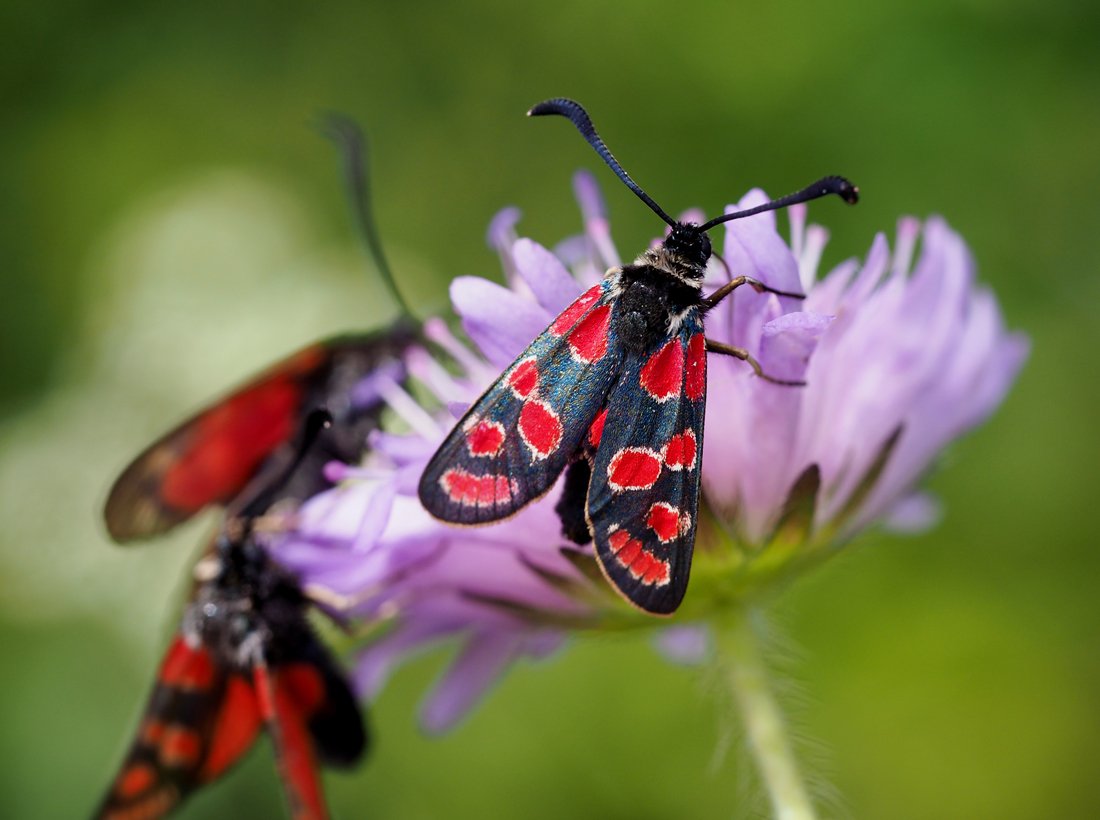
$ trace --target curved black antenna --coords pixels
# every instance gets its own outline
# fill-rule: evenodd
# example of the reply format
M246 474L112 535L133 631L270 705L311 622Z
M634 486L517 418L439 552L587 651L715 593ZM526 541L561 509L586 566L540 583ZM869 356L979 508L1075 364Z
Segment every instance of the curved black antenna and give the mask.
M628 175L606 146L598 134L586 110L576 101L566 98L555 98L537 104L527 112L528 116L560 115L570 120L586 140L613 171L645 204L670 226L674 227L678 224Z
M284 469L258 490L257 494L242 507L239 512L232 515L233 518L244 519L243 529L246 536L251 530L252 519L261 515L271 506L274 496L284 488L313 446L322 430L331 426L333 419L331 414L325 407L317 407L308 414L302 425L302 429L293 458Z
M413 313L397 286L395 278L386 258L374 216L371 201L367 142L361 129L353 119L340 113L329 113L323 117L319 127L322 133L335 143L340 152L347 192L360 235L364 242L369 254L378 268L385 284L392 297L405 316L413 319Z
M836 194L849 204L858 203L858 188L845 178L838 176L828 176L799 191L756 207L715 218L698 227L700 231L707 231L720 224L764 212L783 208L832 194Z

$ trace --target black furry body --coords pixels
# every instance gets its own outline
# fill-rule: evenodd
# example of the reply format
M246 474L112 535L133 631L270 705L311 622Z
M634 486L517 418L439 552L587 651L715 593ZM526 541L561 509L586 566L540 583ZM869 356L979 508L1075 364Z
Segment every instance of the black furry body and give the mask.
M644 253L635 263L609 271L608 276L615 279L618 293L611 322L625 351L639 356L669 335L671 327L684 315L702 309L704 305L701 289L702 267L683 260L678 254L674 260L668 255L665 245ZM562 524L562 535L574 543L584 545L593 541L586 515L586 501L592 474L591 461L594 454L589 447L578 453L566 470L562 494L555 508ZM692 226L684 225L681 232L690 233ZM680 241L680 247L691 247L691 242Z
M238 543L223 535L216 541L214 552L195 569L200 581L182 617L181 633L193 645L202 645L209 651L218 665L242 673L250 673L257 663L276 665L282 661L316 656L322 649L306 616L309 604L294 576L273 562L265 550L250 537Z
M640 354L651 346L655 341L668 335L672 324L687 311L702 305L701 285L686 281L668 270L646 261L622 267L617 274L620 291L612 319L624 348L632 353Z

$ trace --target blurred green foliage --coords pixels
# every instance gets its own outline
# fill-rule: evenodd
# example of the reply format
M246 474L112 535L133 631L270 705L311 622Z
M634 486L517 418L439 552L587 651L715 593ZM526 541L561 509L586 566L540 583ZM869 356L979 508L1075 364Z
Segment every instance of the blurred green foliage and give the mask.
M1100 5L1070 0L909 0L897 3L510 3L112 3L8 1L0 79L3 294L0 304L0 637L0 817L85 816L117 766L184 591L184 573L209 521L148 549L109 546L97 517L110 478L151 436L242 376L316 335L383 324L395 313L357 251L330 147L310 128L318 113L337 108L364 121L374 144L375 199L391 256L423 316L442 309L449 276L498 271L482 239L490 215L508 203L524 209L523 232L550 244L579 227L568 183L577 166L593 167L606 184L616 241L626 255L660 228L562 123L528 122L521 114L536 100L562 94L583 100L624 165L672 212L697 204L711 214L755 184L780 195L826 172L850 175L865 193L857 210L822 203L810 213L834 232L825 264L865 252L875 230L891 231L898 214L941 212L968 240L1011 325L1031 334L1035 351L1010 399L989 425L953 449L930 485L945 500L946 520L930 534L906 539L873 535L778 599L774 617L791 644L781 661L798 691L787 699L828 814L870 818L1081 817L1095 813L1100 752L1099 553L1090 517L1096 491L1098 300ZM395 678L375 708L376 750L359 773L327 779L335 814L345 817L680 817L759 816L734 722L705 672L670 667L637 638L583 640L551 661L517 668L465 725L442 739L423 739L415 728L415 707L446 653L417 661ZM194 799L184 817L278 816L283 810L266 747L236 773Z

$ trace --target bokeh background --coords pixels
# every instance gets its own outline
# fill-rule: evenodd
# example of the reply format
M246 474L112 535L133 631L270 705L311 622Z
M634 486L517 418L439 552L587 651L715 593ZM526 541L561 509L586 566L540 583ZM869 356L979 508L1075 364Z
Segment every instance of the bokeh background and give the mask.
M1100 5L1070 0L919 0L885 3L470 2L462 3L110 3L9 1L5 6L0 143L0 521L0 817L85 817L117 767L185 591L184 574L211 519L149 548L122 549L107 542L98 513L111 477L155 434L253 370L321 334L383 325L396 315L351 232L332 149L311 127L318 113L337 108L364 121L374 144L375 201L390 254L422 316L444 309L449 276L499 273L482 237L491 214L508 203L523 208L522 232L550 244L580 227L569 190L572 171L589 166L606 184L616 242L628 254L661 227L602 167L565 123L525 120L527 106L550 95L582 99L625 166L672 212L697 204L711 214L755 184L780 195L826 172L850 175L865 193L856 210L825 202L810 211L834 231L825 264L861 253L902 214L942 213L971 243L984 281L997 290L1010 325L1033 337L1034 354L1005 405L987 426L953 448L928 484L945 501L942 525L920 538L867 535L839 559L784 591L773 604L792 717L828 815L864 818L1087 817L1100 805L1100 680L1097 515L1098 194L1100 190ZM725 817L763 814L732 723L706 672L669 666L638 637L581 640L551 661L517 668L465 725L437 740L417 732L416 701L440 670L446 651L415 661L395 678L375 708L376 752L360 772L326 779L335 813L342 817ZM266 742L230 778L195 797L182 817L267 817L284 812Z

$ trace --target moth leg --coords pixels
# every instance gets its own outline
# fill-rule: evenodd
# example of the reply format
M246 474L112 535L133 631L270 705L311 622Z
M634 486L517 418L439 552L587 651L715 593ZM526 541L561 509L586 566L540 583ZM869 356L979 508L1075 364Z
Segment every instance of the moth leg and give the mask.
M372 589L362 594L352 596L340 593L320 584L313 583L303 585L302 590L304 596L315 605L322 609L327 616L344 632L350 634L352 630L343 616L353 608L359 605L377 591Z
M748 351L707 338L706 343L706 351L731 356L746 362L753 370L757 376L771 383L782 386L801 387L806 385L806 381L796 380L786 380L775 378L764 373L760 365L751 355Z
M784 291L773 288L751 277L745 276L738 276L720 287L709 296L702 299L703 310L708 311L712 309L734 290L743 285L748 284L759 293L767 292L780 296L798 299L804 299L806 295L802 294Z
M580 546L591 542L592 537L586 517L586 506L591 474L591 466L588 458L582 457L570 464L566 470L563 491L555 509L562 523L562 535Z

